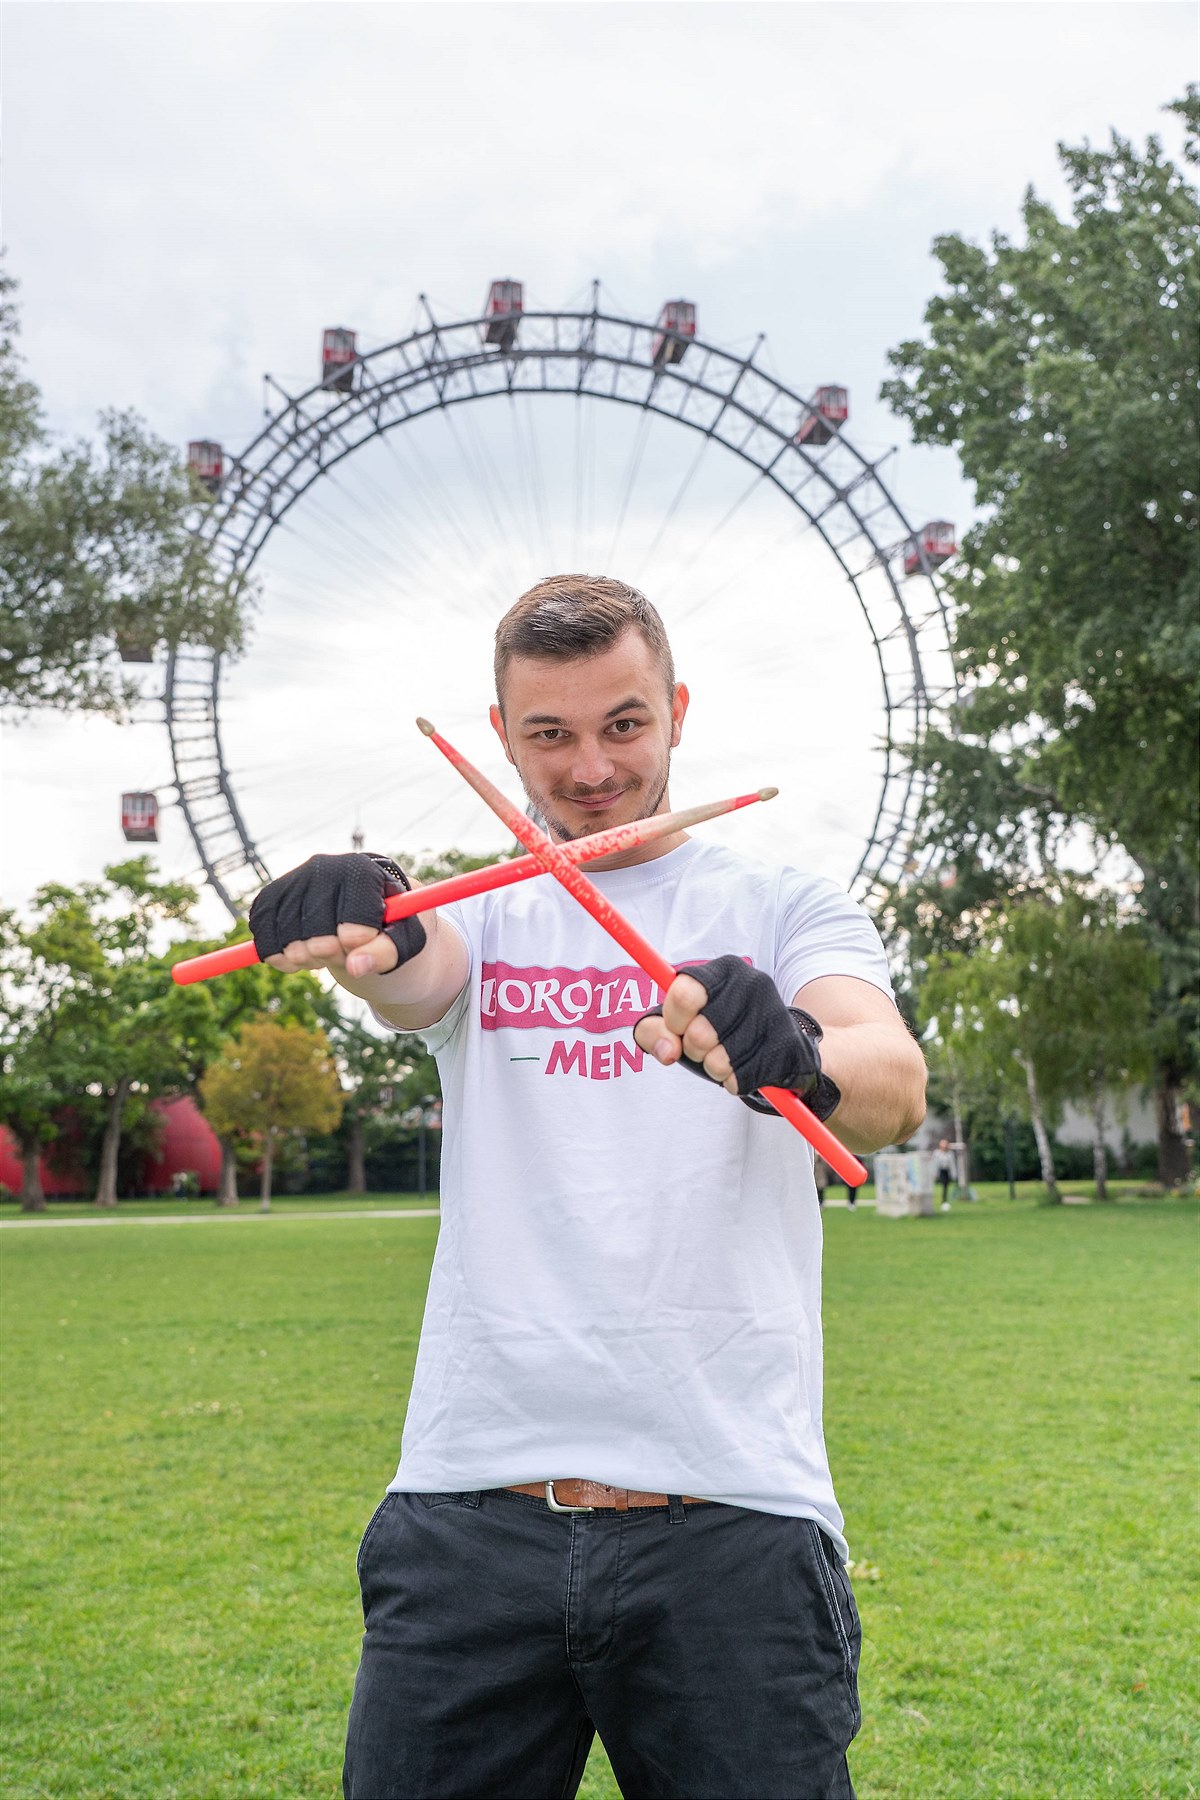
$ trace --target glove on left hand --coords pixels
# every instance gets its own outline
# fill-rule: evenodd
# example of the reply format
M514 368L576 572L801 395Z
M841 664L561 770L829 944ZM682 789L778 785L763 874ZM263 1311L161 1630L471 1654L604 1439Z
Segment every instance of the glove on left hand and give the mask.
M739 956L726 955L700 965L689 966L678 971L696 979L709 995L701 1013L713 1026L728 1055L739 1089L739 1097L755 1111L774 1113L774 1108L756 1091L763 1086L778 1086L802 1095L819 1118L826 1118L840 1102L840 1090L822 1071L818 1046L822 1033L818 1022L800 1009L786 1006L769 975L749 967ZM679 1065L710 1080L702 1064L683 1054ZM642 1017L663 1015L661 1004Z

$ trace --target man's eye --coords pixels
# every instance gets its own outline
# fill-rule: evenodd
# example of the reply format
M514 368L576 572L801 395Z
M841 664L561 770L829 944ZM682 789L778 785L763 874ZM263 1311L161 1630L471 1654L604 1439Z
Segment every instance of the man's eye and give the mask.
M537 734L538 738L542 741L547 742L552 742L557 740L562 735L561 728L545 728Z
M621 735L627 735L636 728L638 721L631 719L621 719L614 722L612 728L615 733Z

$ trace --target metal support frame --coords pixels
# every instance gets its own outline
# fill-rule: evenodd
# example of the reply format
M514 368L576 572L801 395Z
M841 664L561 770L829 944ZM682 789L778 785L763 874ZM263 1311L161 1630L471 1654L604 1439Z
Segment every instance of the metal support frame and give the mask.
M346 394L320 385L294 397L272 383L285 402L241 455L234 457L221 494L196 523L230 582L244 582L276 525L316 481L369 441L436 409L514 394L583 396L639 407L714 439L757 471L793 504L829 549L855 596L874 643L885 711L884 776L875 819L850 887L868 899L905 867L925 785L905 753L957 698L949 613L940 579L926 566L919 577L897 577L895 547L916 534L873 464L835 427L829 444L809 448L794 441L798 423L810 410L806 399L770 375L749 358L692 338L682 361L656 368L651 357L656 324L601 312L597 293L587 311L523 313L517 342L506 348L481 343L481 316L440 324L426 306L427 326L359 358L355 390ZM181 647L168 660L165 709L179 800L208 880L236 918L268 874L241 817L221 748L219 717L220 658L205 649Z

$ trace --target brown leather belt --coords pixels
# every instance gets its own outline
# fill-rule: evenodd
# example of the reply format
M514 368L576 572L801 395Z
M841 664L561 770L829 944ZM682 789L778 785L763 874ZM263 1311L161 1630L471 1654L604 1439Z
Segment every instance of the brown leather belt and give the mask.
M583 1480L555 1480L511 1485L505 1490L544 1499L551 1510L561 1512L579 1512L603 1509L622 1511L642 1507L665 1507L669 1505L669 1496L659 1493L649 1493ZM707 1504L706 1502L687 1495L681 1497L685 1505Z

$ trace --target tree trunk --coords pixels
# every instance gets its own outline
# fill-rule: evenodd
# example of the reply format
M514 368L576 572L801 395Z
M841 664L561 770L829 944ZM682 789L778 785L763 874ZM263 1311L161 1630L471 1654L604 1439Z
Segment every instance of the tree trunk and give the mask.
M99 1207L115 1207L117 1202L116 1179L123 1110L132 1082L132 1077L123 1076L118 1082L110 1102L108 1119L102 1144L98 1182L94 1202Z
M1022 1057L1017 1058L1025 1072L1028 1100L1032 1125L1038 1149L1042 1178L1050 1200L1058 1204L1061 1198L1056 1182L1049 1136L1044 1121L1032 1058Z
M221 1164L217 1200L217 1204L222 1207L237 1207L238 1201L236 1152L233 1141L227 1137L221 1137L219 1141L221 1152Z
M42 1145L38 1139L32 1139L21 1144L23 1175L21 1194L21 1210L26 1213L47 1211L47 1205L41 1179L40 1164Z
M354 1194L366 1193L365 1170L365 1133L361 1116L355 1115L350 1118L347 1145L348 1166L347 1171L347 1192Z
M1107 1098L1104 1071L1102 1067L1094 1077L1093 1100L1093 1158L1097 1201L1107 1200L1107 1157L1106 1126Z
M265 1212L270 1210L272 1168L274 1144L274 1134L269 1130L265 1138L260 1177L260 1211Z
M955 1139L955 1159L959 1197L964 1200L969 1196L970 1182L970 1153L965 1137L960 1095L955 1083L952 1102Z
M1177 1072L1173 1067L1159 1068L1156 1092L1156 1105L1158 1124L1158 1179L1165 1188L1178 1187L1187 1181L1191 1173L1191 1160L1188 1146L1181 1128L1180 1119L1181 1087Z

